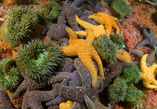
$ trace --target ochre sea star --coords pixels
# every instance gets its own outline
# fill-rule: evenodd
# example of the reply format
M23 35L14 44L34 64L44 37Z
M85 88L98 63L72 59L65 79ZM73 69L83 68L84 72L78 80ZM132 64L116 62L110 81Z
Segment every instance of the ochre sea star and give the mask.
M92 76L92 85L95 86L96 86L97 82L97 77L98 75L95 67L93 63L92 58L96 61L98 65L99 71L100 76L104 79L104 75L102 62L98 54L92 45L92 44L87 41L83 39L77 39L77 37L76 33L72 30L70 28L66 27L66 31L68 32L70 38L69 39L69 45L65 46L62 47L61 50L65 56L78 56L83 64L85 65L90 72Z
M89 16L88 18L90 18L94 19L97 23L101 24L105 24L104 25L106 31L106 35L109 36L112 31L112 27L114 27L116 29L116 33L117 35L120 31L120 30L117 24L116 23L117 18L115 18L107 14L102 12L97 12L99 13L94 13L94 14Z
M149 68L146 64L146 59L148 55L149 54L146 54L142 56L140 64L141 70L141 80L143 81L143 85L147 88L151 89L155 89L156 91L157 87L157 80L155 79L157 67L157 64L154 64L150 67Z
M103 25L98 25L96 26L87 22L84 21L78 18L77 14L75 17L76 17L76 21L82 26L86 29L88 30L88 29L92 31L94 33L95 37L96 38L100 37L101 34L105 34L106 33L104 29ZM85 36L88 34L84 31L79 31L77 32L76 33L76 34L80 34Z

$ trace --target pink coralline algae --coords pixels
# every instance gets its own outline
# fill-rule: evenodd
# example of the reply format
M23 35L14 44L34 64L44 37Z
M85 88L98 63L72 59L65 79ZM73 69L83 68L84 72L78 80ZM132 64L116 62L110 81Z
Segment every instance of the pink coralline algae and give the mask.
M145 109L155 109L157 106L157 92L153 90L149 90L144 94L143 103L144 101L143 105Z
M128 16L120 25L119 23L120 29L122 32L120 33L123 38L124 41L127 49L128 51L134 49L135 49L136 45L142 40L142 37L140 37L140 32L135 25L137 24L138 25L140 21L136 19L140 18L138 17L138 13L136 12L138 12L137 7L139 6L132 6L133 13L131 14L133 15Z

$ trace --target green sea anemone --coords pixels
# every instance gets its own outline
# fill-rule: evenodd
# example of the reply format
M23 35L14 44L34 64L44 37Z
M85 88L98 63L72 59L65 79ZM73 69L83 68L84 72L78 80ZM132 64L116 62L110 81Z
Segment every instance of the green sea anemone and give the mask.
M127 5L125 0L113 0L111 6L110 5L110 10L112 15L121 19L122 19L127 16L131 14L132 11L131 6L129 6Z
M118 51L118 46L117 48L116 44L113 43L108 36L104 35L101 36L95 40L93 41L93 45L96 50L97 51L99 55L102 60L106 60L104 61L108 63L113 63L116 59L116 55Z
M134 106L138 104L139 100L142 98L143 94L143 92L139 90L134 86L130 86L132 85L128 86L125 98L123 102L125 103L123 103L125 107L129 108L133 108Z
M6 90L14 88L16 88L18 84L19 84L22 77L17 67L16 66L15 61L11 58L9 57L5 59L0 62L0 87L1 87Z
M29 37L30 37L30 34L34 25L37 24L38 18L38 16L36 14L30 7L26 6L25 7L23 6L17 6L8 11L7 17L7 21L3 26L1 35L1 39L3 39L9 46L13 47L17 46L22 43L21 42L25 40Z
M63 55L62 54L59 47L56 43L48 41L45 45L42 41L36 40L32 40L32 41L27 44L29 45L23 46L25 47L18 52L16 62L17 66L21 72L25 73L27 76L33 79L38 81L47 79L48 76L54 72L52 72L54 68L54 67L58 65L61 61Z
M117 103L121 101L124 101L126 94L127 85L125 81L125 80L122 79L118 77L119 78L116 78L113 82L113 84L110 84L107 89L108 91L108 96L110 103Z
M111 33L110 36L111 41L117 45L118 49L122 49L124 44L123 39L119 34L117 34Z
M120 77L125 80L127 84L137 83L140 79L140 71L137 66L133 65L130 66L124 67L123 67L121 76Z
M46 5L38 9L37 14L38 15L40 19L42 24L50 25L51 24L55 21L53 20L56 20L58 16L61 9L61 8L58 3L54 2L48 2Z

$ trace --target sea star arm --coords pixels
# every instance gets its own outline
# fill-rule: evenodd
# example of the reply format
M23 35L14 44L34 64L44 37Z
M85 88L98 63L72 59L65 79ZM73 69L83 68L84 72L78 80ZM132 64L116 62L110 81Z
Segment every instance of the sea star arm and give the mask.
M86 107L84 105L77 102L74 102L72 107L69 109L86 109Z
M26 93L27 92L40 88L44 87L46 84L47 83L38 83L34 80L33 80L27 76L23 73L21 71L22 76L24 77L24 81L19 85L14 94L11 95L12 98L18 98L21 92L25 91L26 89Z
M96 50L95 49L91 51L93 52L91 53L92 55L92 59L96 62L98 66L100 78L101 76L104 80L106 78L104 76L105 74L103 70L103 65L101 60Z
M90 72L90 73L92 76L92 86L94 86L95 87L97 83L97 77L98 75L96 69L92 60L90 56L87 56L87 54L82 53L84 54L81 53L77 55L79 56L77 57L79 57L81 61Z
M90 81L92 80L91 75L89 71L85 66L80 60L81 59L77 58L74 60L74 64L81 78L82 84L82 86L89 87L91 87L92 82ZM86 76L85 77L85 75L86 75Z
M72 41L77 39L77 35L71 28L67 27L65 27L65 30L68 32L69 36L69 40Z
M48 85L52 84L63 81L64 80L66 80L70 78L68 76L60 75L59 76L55 76L51 77L48 81Z
M14 109L12 105L8 99L6 93L2 90L0 90L0 98L2 106L0 106L0 109Z
M24 109L26 109L30 107L30 108L35 109L44 109L42 105L41 104L42 101L46 101L54 98L55 97L55 93L52 91L43 91L35 90L37 91L33 91L26 93L26 94L23 99L22 105Z
M140 46L146 45L150 43L147 38L145 39L137 45L137 48L142 47Z
M90 30L88 28L87 33L86 40L92 44L92 43L96 37L95 37L94 33Z
M112 26L114 26L112 27L116 29L116 34L119 34L120 30L116 22L113 22Z
M46 106L49 106L58 104L67 100L68 99L58 96L57 97L47 102L46 101Z
M48 109L59 109L59 106L57 105L52 105L47 108Z
M92 29L96 27L96 26L84 21L80 19L79 19L77 15L75 15L76 21L82 26L87 29L89 29L94 30Z
M77 7L81 5L84 1L85 0L74 0L72 4L70 5L76 7Z
M86 95L84 96L85 102L86 104L88 109L96 109L96 107L92 100Z
M57 23L60 24L64 24L65 22L64 23L66 10L67 9L63 8L62 11L61 10L59 17L58 15L58 19Z
M146 0L144 1L154 6L157 6L157 1L153 2L150 1L150 0Z
M143 33L148 39L149 37L150 36L154 36L154 34L152 33L154 33L152 28L151 27L147 25L148 31L145 29L143 29Z
M132 61L131 58L130 54L126 51L122 50L124 49L119 49L117 55L116 53L116 58L121 61L126 62L131 62Z
M143 80L143 84L146 88L153 89L157 90L157 86L149 83L150 82L144 81Z
M86 37L87 33L86 31L76 31L77 36L78 35L82 35Z

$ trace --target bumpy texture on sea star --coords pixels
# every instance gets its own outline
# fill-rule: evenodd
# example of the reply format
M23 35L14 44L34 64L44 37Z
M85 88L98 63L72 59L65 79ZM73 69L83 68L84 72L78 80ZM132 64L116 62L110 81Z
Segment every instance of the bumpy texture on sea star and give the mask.
M106 35L109 36L112 31L112 27L116 29L116 34L119 34L120 30L116 22L117 18L115 18L107 14L102 12L97 12L99 13L94 13L94 14L88 17L88 18L93 19L98 23L100 24L104 24L105 32L106 30Z
M65 20L67 19L67 21L73 30L77 31L81 30L78 25L75 19L75 15L76 15L80 16L84 14L81 10L75 7L71 6L71 4L67 2L69 1L68 0L64 1L63 6L62 12L61 10L59 17L58 18L58 19L57 23L60 24L65 24Z
M1 104L0 109L14 109L12 105L7 97L6 93L2 90L0 90L0 99L2 106Z
M106 86L110 81L111 80L114 78L119 77L122 71L122 69L123 67L133 65L131 63L123 62L115 61L113 64L109 63L110 64L106 64L108 65L104 67L110 70L108 71L110 72L106 73L104 83Z
M70 28L66 27L66 31L68 32L70 38L69 39L69 45L65 46L62 47L61 50L65 56L78 56L83 64L85 65L90 72L92 76L92 85L95 86L96 86L97 82L97 74L98 76L96 69L92 60L93 59L97 62L99 70L99 74L104 80L104 75L102 62L97 52L92 45L92 44L87 41L83 39L77 39L77 37L76 33L72 30Z
M103 10L102 11L102 6L99 2L98 0L75 0L72 2L72 6L78 7L80 10L84 11L86 9L90 11L97 12L102 12Z
M56 75L50 79L49 78L48 84L52 84L52 81L54 84L54 81L51 80L56 80L56 78L58 78L60 76L66 76L70 79L67 80L67 86L81 86L82 85L81 81L81 77L79 75L77 70L76 69L73 73L63 72L55 72ZM57 97L47 102L46 101L46 106L55 105L67 100L67 99L60 96L57 96Z
M54 95L55 95L53 91L52 90L50 91L42 91L37 90L33 91L26 93L23 99L22 105L24 109L28 109L30 107L32 109L44 109L42 105L41 104L42 101L46 101L51 99L55 97Z
M61 63L58 67L57 70L61 71L62 72L73 72L75 69L74 65L73 62L74 64L73 59L66 57L64 57Z
M104 29L103 25L98 25L96 26L82 20L78 18L77 14L75 17L76 17L76 21L82 26L86 29L88 30L88 29L92 31L94 33L94 37L91 41L96 38L100 37L101 34L105 34L106 33ZM76 34L80 34L86 36L87 34L87 32L85 31L77 31ZM91 36L90 38L92 38Z
M24 77L24 81L19 85L14 94L11 95L12 98L18 98L21 92L25 91L26 89L26 93L27 92L37 89L42 88L47 84L45 83L38 83L34 80L33 80L27 76L23 73L21 71L22 76Z
M56 96L53 95L55 95L53 91L52 90L50 91L44 91L36 90L34 91L26 92L26 93L23 99L22 105L24 109L26 109L30 107L30 108L35 109L44 109L42 105L41 104L42 101L47 101L52 99ZM57 82L61 82L61 81L69 79L70 78L64 75L60 75L58 76L51 77L48 81L48 84L52 84Z
M66 29L65 31L65 26L67 25L64 24L52 24L48 26L42 30L42 35L45 36L49 37L51 40L59 41L61 37L62 38L65 38L67 34Z
M121 61L124 62L132 62L130 54L126 51L122 49L119 49L117 55L116 53L116 58Z
M101 92L102 91L103 91L104 86L103 82L104 83L102 78L100 77L98 77L98 81L96 87L92 87L92 81L90 73L87 68L83 65L79 59L78 59L74 61L75 67L77 64L77 67L76 67L81 78L82 82L82 86L78 87L79 86L68 86L61 84L56 83L56 84L53 85L53 90L57 96L58 95L59 95L66 98L70 100L72 100L78 103L84 104L85 102L85 101L84 97L87 96L93 101L96 99L97 94Z
M137 45L137 49L138 48L144 45L150 45L152 47L157 47L157 40L154 36L154 34L153 29L149 26L147 24L148 31L144 28L143 28L142 24L139 24L139 26L142 30L142 32L146 38L147 39L145 39ZM156 53L157 55L157 50Z
M157 90L157 80L155 79L157 67L157 64L154 64L150 67L149 68L146 64L146 59L148 55L149 54L144 54L146 55L143 55L140 62L141 74L141 79L143 82L143 84L146 88L153 89Z
M155 55L156 50L157 48L156 47L152 49L154 50L151 51L151 53L149 53L146 59L146 62L147 66L150 66L156 63L154 62L153 62ZM134 54L137 55L141 60L141 58L143 55L140 51L136 50L131 50L130 49L129 54ZM135 65L140 66L140 61L132 61Z
M157 6L157 0L146 0L144 1L154 6Z

